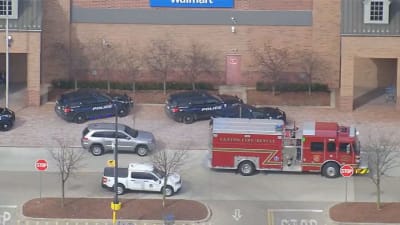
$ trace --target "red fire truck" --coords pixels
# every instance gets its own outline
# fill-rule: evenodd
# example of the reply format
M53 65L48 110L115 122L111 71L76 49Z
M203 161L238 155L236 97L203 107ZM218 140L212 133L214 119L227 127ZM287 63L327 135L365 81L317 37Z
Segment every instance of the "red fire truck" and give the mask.
M283 171L300 172L319 172L330 179L340 175L340 167L346 163L354 167L356 174L364 174L368 171L366 167L360 165L360 145L355 127L342 126L335 122L305 122L301 129L294 126L288 129L281 120L254 119L234 118L214 118L211 130L210 147L210 159L209 163L211 168L222 169L237 169L239 173L245 176L251 175L257 170Z

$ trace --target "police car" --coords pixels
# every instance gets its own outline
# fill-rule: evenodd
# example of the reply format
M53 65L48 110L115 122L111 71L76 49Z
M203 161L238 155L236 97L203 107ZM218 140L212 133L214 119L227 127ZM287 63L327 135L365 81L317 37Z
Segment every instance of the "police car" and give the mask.
M241 99L235 96L225 95L216 95L203 91L186 91L172 94L167 98L165 106L165 111L168 116L176 121L181 122L188 124L192 123L197 120L205 119L209 119L218 111L234 105L242 103Z
M123 117L128 115L130 111L133 106L133 102L131 98L126 95L110 94L103 93L99 91L95 90L86 90L84 89L64 94L56 101L55 110L56 114L67 121L78 123L82 123L88 120L109 117L113 116L117 113L118 116Z
M1 108L0 106L0 130L3 131L7 131L11 129L15 121L15 113L11 110L7 108Z

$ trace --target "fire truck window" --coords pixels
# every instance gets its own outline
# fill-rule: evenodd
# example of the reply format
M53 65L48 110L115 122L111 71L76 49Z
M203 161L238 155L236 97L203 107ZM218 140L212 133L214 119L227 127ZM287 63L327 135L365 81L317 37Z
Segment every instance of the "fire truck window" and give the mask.
M350 144L348 143L340 143L340 147L339 148L340 152L344 152L351 151L350 148Z
M316 152L325 150L324 149L324 143L322 142L311 142L311 151Z
M328 152L335 152L336 150L336 146L335 142L328 142L327 144L327 148Z

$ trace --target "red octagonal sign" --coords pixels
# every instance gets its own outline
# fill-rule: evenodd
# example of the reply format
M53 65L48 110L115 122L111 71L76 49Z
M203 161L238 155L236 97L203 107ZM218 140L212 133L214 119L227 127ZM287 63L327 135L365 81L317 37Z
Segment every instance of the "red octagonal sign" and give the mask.
M36 161L35 165L36 169L40 171L43 171L47 170L48 166L48 162L44 159L40 159Z
M340 174L344 177L351 177L353 175L354 171L353 167L349 165L343 165L340 169Z

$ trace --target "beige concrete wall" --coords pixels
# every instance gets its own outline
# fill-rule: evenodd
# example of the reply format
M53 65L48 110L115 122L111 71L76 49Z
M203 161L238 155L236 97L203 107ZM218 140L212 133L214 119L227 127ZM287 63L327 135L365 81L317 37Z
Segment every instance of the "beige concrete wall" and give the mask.
M40 106L40 98L41 76L41 60L40 56L41 48L41 37L38 33L38 35L31 35L27 41L30 43L27 56L27 81L28 101L28 105L33 106Z
M20 83L22 82L26 82L27 73L26 68L26 54L22 53L10 53L9 58L9 70L10 82L16 82ZM5 53L1 53L0 56L0 72L5 72L6 70L6 57Z
M41 32L10 32L9 35L13 36L13 41L11 46L9 49L10 54L21 53L27 53L26 60L11 62L10 60L10 67L17 67L21 62L21 73L23 73L22 68L26 66L26 70L27 92L28 93L27 100L28 105L36 106L40 105L40 74L41 62L40 54L41 50L40 46L41 40ZM0 52L5 52L5 42L0 42ZM1 33L1 39L5 39L5 33ZM13 59L19 58L18 56Z
M378 69L376 64L373 59L367 58L360 58L358 57L354 59L354 70L358 72L354 72L354 83L355 87L354 94L355 97L358 97L373 89L377 87L378 83L377 76Z
M341 81L339 107L344 111L349 111L353 110L354 87L358 84L364 84L382 86L399 79L394 77L399 76L399 69L397 66L397 76L388 75L395 71L395 59L400 58L400 47L399 43L400 39L399 37L342 37L341 68ZM354 74L360 72L355 69L359 69L364 66L366 67L362 71L368 70L368 68L373 70L366 73L367 78L374 77L370 74L376 71L377 76L370 82L365 82L366 78L361 74ZM360 58L369 58L374 59L370 61L366 60L356 62ZM372 66L371 61L375 65L375 66ZM359 66L358 63L362 63ZM365 65L362 64L363 61Z
M377 74L377 87L386 87L390 85L395 85L396 81L397 69L397 58L392 58L394 59L374 59L378 69Z

